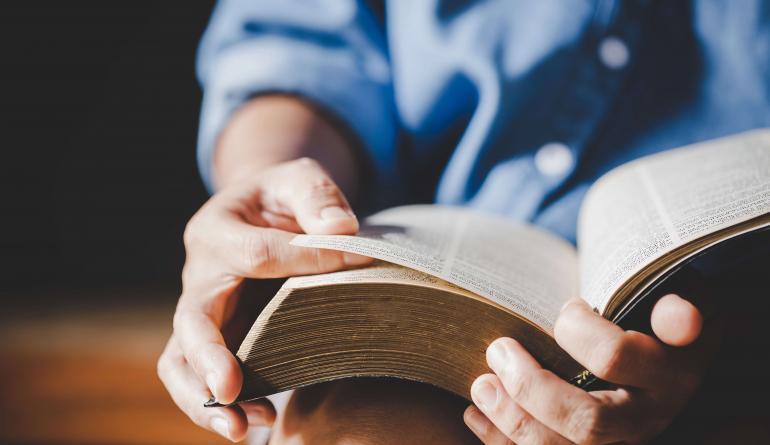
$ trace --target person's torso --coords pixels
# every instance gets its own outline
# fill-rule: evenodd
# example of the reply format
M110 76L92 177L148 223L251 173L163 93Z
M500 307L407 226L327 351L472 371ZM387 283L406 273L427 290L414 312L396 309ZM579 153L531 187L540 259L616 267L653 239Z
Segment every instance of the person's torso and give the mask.
M412 199L473 206L519 219L533 221L574 241L576 212L590 183L610 168L639 156L756 127L770 126L770 4L759 0L674 2L596 0L547 0L430 1L388 0L380 11L389 53L395 107L402 132L399 142L401 168L405 169Z

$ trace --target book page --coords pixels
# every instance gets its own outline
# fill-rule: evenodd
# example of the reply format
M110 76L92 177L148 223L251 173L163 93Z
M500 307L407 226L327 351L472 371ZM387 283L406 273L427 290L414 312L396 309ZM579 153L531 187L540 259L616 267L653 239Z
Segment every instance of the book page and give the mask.
M655 260L683 245L712 233L770 212L770 130L758 130L653 155L626 164L605 175L591 188L581 210L578 228L578 244L580 253L581 295L593 306L603 312L616 289L635 274Z
M375 261L372 265L360 268L342 270L334 272L315 275L298 276L289 278L284 287L295 289L322 286L332 284L368 283L407 284L434 288L471 296L476 295L471 292L435 276L424 273L417 270L392 263L381 261Z
M293 245L340 250L360 254L408 267L440 278L491 300L523 316L550 333L560 308L566 300L577 295L577 254L571 245L555 236L531 226L457 207L420 205L390 209L368 218L357 236L317 235L299 235L292 240Z

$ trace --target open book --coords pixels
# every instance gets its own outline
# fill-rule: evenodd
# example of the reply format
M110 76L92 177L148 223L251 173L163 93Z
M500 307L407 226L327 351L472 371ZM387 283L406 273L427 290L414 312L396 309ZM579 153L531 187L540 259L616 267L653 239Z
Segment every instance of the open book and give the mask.
M622 165L600 178L589 190L578 218L578 248L537 227L461 208L426 205L392 208L368 218L357 236L297 235L293 245L346 251L375 258L379 261L364 268L289 279L261 313L237 352L246 372L240 401L314 383L353 376L390 376L426 382L468 398L472 379L487 371L484 353L489 342L501 336L511 336L521 342L542 364L567 380L581 374L583 368L559 348L553 338L553 327L561 307L569 298L580 296L605 317L617 322L654 286L688 260L729 239L770 227L770 130L759 130L648 156Z

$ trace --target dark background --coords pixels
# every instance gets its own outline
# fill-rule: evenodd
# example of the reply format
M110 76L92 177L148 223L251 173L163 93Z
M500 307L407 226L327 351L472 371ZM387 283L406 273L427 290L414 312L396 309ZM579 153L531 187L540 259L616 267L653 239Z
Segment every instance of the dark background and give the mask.
M195 51L213 6L213 1L3 1L0 6L0 325L0 444L88 445L219 444L226 441L194 425L174 404L157 376L156 362L171 332L171 319L180 289L180 273L184 257L182 234L186 221L208 197L196 171L195 148L201 92L195 79Z
M53 288L70 290L136 287L179 287L178 275L183 261L181 235L185 222L207 197L194 164L197 120L201 95L194 73L195 49L213 6L212 1L49 2L0 2L0 192L3 198L0 208L0 282L3 290L37 294Z

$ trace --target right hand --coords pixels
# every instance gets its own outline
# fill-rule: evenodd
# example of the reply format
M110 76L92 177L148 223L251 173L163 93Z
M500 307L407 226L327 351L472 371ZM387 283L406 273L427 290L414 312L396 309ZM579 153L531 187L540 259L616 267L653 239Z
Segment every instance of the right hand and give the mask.
M226 407L206 408L202 405L213 394L221 404L232 403L240 393L243 378L238 362L226 345L221 331L224 324L232 317L239 289L245 278L271 278L327 272L368 263L372 259L337 251L296 247L288 244L296 233L323 234L355 234L358 229L358 222L342 192L317 162L304 158L280 164L260 172L247 180L230 185L212 197L190 220L185 231L186 262L182 274L183 290L174 316L173 333L158 362L158 374L176 404L198 425L216 432L233 441L243 440L249 425L271 425L275 418L275 410L267 399Z

